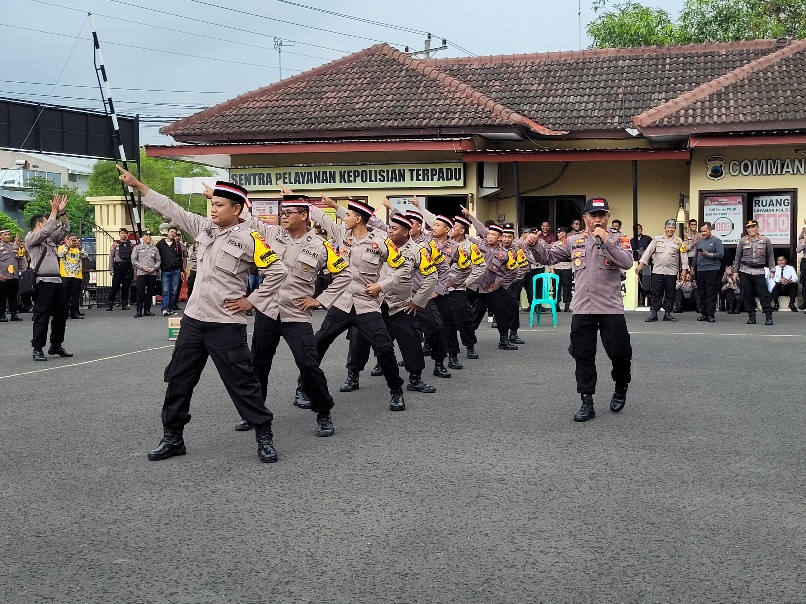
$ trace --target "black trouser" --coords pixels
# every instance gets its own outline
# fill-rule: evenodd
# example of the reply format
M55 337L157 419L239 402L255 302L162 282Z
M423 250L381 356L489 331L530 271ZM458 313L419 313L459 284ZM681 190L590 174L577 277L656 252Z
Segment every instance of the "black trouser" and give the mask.
M335 307L331 307L315 337L317 352L321 361L330 346L340 334L355 326L364 338L369 339L378 357L378 362L383 370L385 379L390 390L400 390L403 383L399 373L392 342L380 312L371 312L357 315L354 308L348 313Z
M18 311L18 306L17 301L19 289L19 279L6 278L4 281L0 281L0 315L4 315L6 311L6 307L8 304L8 309L11 315L16 315Z
M477 342L473 327L473 312L469 302L466 290L454 290L433 299L439 312L445 337L445 350L450 355L457 355L460 349L457 334L457 329L462 343L465 347L474 347Z
M196 276L196 271L190 271L187 278L187 282L188 301L192 293L195 282ZM181 284L180 289L181 291Z
M184 315L181 320L179 333L171 360L165 370L164 379L168 383L162 411L162 422L165 427L179 429L192 419L189 411L192 394L206 364L208 356L212 358L224 385L240 416L255 426L270 425L274 416L264 405L260 385L252 364L252 355L247 344L246 324L203 322Z
M740 284L740 289L747 312L754 312L755 307L755 298L759 298L763 313L772 312L772 298L769 292L764 274L751 274L743 272L739 272Z
M522 287L522 283L520 280L509 286L506 290L512 298L515 304L514 312L511 314L511 318L509 324L509 329L516 332L520 327L520 292Z
M696 281L699 300L699 310L703 316L714 316L716 311L717 299L720 287L719 283L720 275L720 270L696 270Z
M252 346L252 361L260 386L264 402L268 392L268 379L281 336L289 346L300 374L299 380L311 402L311 409L317 413L327 413L335 404L329 392L326 377L320 367L320 360L311 324L307 322L283 322L271 318L256 310Z
M540 267L531 270L525 275L522 282L526 290L527 296L527 300L530 307L533 299L533 288L534 276L541 273L545 272L545 267Z
M560 269L554 268L555 272L558 276L560 281L560 285L561 297L558 291L557 301L559 305L560 301L566 304L570 304L572 297L572 269Z
M149 274L138 275L136 278L135 290L136 294L136 309L138 313L150 312L152 307L152 298L156 293L157 276L153 273Z
M577 393L588 394L595 393L597 374L595 362L597 343L597 330L599 331L604 348L612 363L611 377L617 385L625 385L631 381L631 368L632 348L624 314L580 314L574 313L572 317L569 352L576 362Z
M390 316L385 308L382 312L383 319L392 340L397 342L400 348L405 368L410 374L421 373L425 366L425 362L420 340L420 334L416 326L415 316L402 311ZM348 370L359 372L364 369L369 358L371 343L357 332L357 330L351 329L351 333L347 366Z
M673 310L676 282L676 276L663 274L653 273L651 277L652 281L651 298L651 310L656 313L662 306L665 312L670 312Z
M478 303L473 327L477 330L483 319L485 312L489 309L494 314L498 328L499 334L508 336L513 313L518 313L518 307L510 293L505 288L499 288L492 292L478 294Z
M70 277L63 277L62 281L65 299L67 304L69 316L73 317L79 314L80 310L80 299L82 284L82 279Z
M132 267L131 262L115 262L113 269L113 276L111 289L108 302L110 306L114 305L118 292L122 285L121 298L122 306L128 306L130 297L130 288L132 277Z
M65 337L65 331L68 312L62 283L52 283L40 281L36 283L33 313L33 335L31 343L34 348L43 348L47 340L48 320L52 318L50 339L51 347L56 348L62 345Z
M778 306L778 297L788 295L790 299L789 304L794 306L797 298L797 292L798 288L797 283L792 283L786 284L776 283L776 284L771 294L773 306Z
M416 322L423 334L424 341L431 349L431 359L437 362L443 362L447 355L446 350L446 342L445 333L442 323L442 317L436 304L435 299L431 299L424 308L418 309L416 316Z

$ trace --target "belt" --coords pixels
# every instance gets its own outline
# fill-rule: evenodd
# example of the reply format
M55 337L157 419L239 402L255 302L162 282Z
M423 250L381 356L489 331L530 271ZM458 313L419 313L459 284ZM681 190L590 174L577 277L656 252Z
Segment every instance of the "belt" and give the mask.
M765 268L766 265L762 263L760 264L759 264L742 263L742 265L747 267L750 268L756 269L761 268Z

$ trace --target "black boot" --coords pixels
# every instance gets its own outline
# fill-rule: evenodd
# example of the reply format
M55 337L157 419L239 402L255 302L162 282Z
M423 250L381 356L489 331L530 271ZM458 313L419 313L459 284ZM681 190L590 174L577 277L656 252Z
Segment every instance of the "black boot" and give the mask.
M570 303L566 302L564 305L563 310L563 312L570 312Z
M593 402L593 394L581 394L582 404L580 409L574 416L574 421L581 422L585 422L595 418L595 414Z
M371 371L370 375L374 377L382 376L383 374L383 370L380 364L376 362L376 364Z
M401 411L405 410L405 405L402 390L392 390L390 392L391 396L390 400L389 407L391 411Z
M359 372L351 370L348 370L348 375L344 383L340 388L340 392L351 392L355 390L359 389Z
M164 427L164 435L158 446L153 450L148 453L148 459L154 461L167 459L173 456L186 455L186 448L183 439L183 428L174 428Z
M109 302L106 309L108 311L112 311L113 309L113 302Z
M62 345L56 346L51 345L48 351L48 355L57 355L64 358L69 357L73 357L73 353L66 350Z
M41 348L34 348L33 350L32 357L34 361L46 361L48 360Z
M752 312L748 313L749 318L748 319L747 324L756 324L756 314L755 312Z
M467 350L467 358L470 359L477 359L480 357L479 356L474 347L468 347Z
M451 376L450 372L448 372L444 365L442 361L436 361L434 366L433 373L434 376L442 378L450 378Z
M766 312L765 315L766 319L765 321L765 325L774 325L773 321L772 314L771 312Z
M258 456L263 463L275 463L278 459L278 455L273 443L273 434L271 428L271 423L260 426L256 426L255 429L256 440L258 444Z
M293 403L296 406L301 409L311 409L311 402L307 394L302 386L298 385L295 392L295 397ZM357 387L357 381L356 383L356 389Z
M626 398L628 386L627 384L622 385L616 384L614 392L610 402L610 410L613 412L620 412L623 408L626 402Z
M457 355L453 354L448 354L448 367L451 369L462 370L463 366L459 361Z
M242 419L236 423L235 428L236 431L248 431L252 429L253 425L246 420Z
M331 416L329 412L318 413L316 418L317 424L317 428L316 437L328 437L334 435L334 429Z
M424 382L421 377L421 372L410 372L409 381L406 388L409 391L416 391L424 393L432 393L436 392L436 388Z
M23 319L19 317L17 313L11 313L11 316L10 321L14 322L18 321L22 321Z
M673 316L671 312L667 311L666 310L663 317L663 321L667 321L676 322L679 320L677 318Z
M658 321L657 311L653 310L650 311L650 316L645 319L645 322L653 322Z
M508 340L514 344L525 344L525 341L518 336L517 330L510 330Z
M499 340L498 349L505 350L518 350L518 346L514 344L508 339L508 335L504 334L500 334Z
M8 322L8 319L4 313L0 314L0 322Z
M428 343L424 343L422 347L424 357L425 356L430 356L432 352L432 348L431 347Z

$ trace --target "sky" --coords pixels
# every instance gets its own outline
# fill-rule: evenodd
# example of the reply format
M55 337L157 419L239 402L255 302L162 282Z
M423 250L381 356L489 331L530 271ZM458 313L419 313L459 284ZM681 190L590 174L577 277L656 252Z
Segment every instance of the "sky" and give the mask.
M576 50L591 45L584 29L596 17L590 0L505 0L493 3L476 0L338 0L12 0L0 8L0 51L3 58L0 73L0 97L77 108L104 110L93 64L92 28L88 13L92 13L115 106L119 115L141 115L141 144L173 144L173 139L158 134L159 127L251 90L310 69L381 42L412 51L424 49L427 32L433 35L431 47L439 47L444 37L449 48L436 52L435 57L508 54ZM642 4L662 8L676 19L685 0L647 0Z

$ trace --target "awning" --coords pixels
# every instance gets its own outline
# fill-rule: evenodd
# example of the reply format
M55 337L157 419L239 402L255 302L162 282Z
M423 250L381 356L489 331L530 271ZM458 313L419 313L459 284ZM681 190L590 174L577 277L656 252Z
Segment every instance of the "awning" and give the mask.
M27 202L33 199L33 195L27 191L16 191L4 189L0 189L0 194L2 197L16 201L23 201Z
M619 149L587 149L579 150L540 151L524 150L507 150L503 151L491 150L464 153L462 157L464 162L488 162L511 163L517 162L610 161L627 161L678 160L682 161L690 159L690 151L686 149L661 150L649 149L635 149L631 150Z

